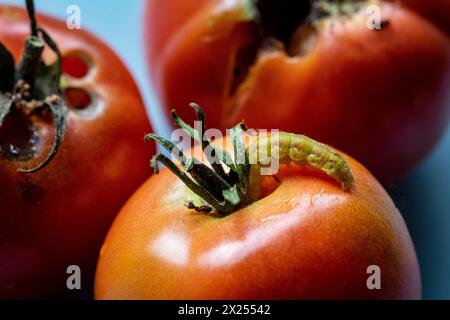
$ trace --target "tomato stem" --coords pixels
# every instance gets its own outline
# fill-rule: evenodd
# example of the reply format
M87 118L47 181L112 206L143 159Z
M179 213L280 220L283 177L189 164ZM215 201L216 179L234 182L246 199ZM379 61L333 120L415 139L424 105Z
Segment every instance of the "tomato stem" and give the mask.
M30 36L25 42L25 49L20 63L18 69L16 73L16 82L22 80L29 84L33 89L34 85L36 76L39 65L44 48L44 43L36 36Z
M26 0L26 6L30 21L31 33L32 36L37 37L38 35L37 23L35 13L34 1L32 0Z

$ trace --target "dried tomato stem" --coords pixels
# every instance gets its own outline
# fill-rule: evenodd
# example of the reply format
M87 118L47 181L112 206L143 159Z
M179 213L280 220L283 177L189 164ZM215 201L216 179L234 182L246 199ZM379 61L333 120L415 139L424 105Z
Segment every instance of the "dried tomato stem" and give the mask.
M44 48L44 43L36 36L32 36L27 38L25 42L25 48L18 69L16 73L16 82L22 80L29 84L32 89L34 85L37 72Z
M369 0L312 0L312 11L311 16L313 21L324 17L345 15L349 15L354 13L359 10L360 4L371 1Z
M32 36L38 36L37 25L36 17L35 14L34 1L32 0L26 0L26 4L27 10L29 17L30 21L31 33Z

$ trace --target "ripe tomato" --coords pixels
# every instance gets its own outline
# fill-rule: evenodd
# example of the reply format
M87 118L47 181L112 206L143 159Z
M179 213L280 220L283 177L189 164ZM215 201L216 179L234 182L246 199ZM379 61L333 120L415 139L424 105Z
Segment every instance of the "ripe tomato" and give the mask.
M282 165L276 175L277 179L249 179L249 187L243 194L251 194L260 189L254 201L222 213L228 214L220 217L192 211L192 192L167 169L152 177L133 195L118 215L102 248L96 273L95 294L97 299L309 299L348 298L420 299L420 276L414 248L402 217L385 191L373 176L360 164L351 158L338 155L334 150L301 137L299 141L289 140L291 155L308 150L315 156L305 161L313 162L322 156L319 150L325 150L326 167L334 156L339 158L340 175L327 174L338 177L343 173L342 185L350 190L345 190L321 172L307 167ZM368 290L368 266L378 266L381 271L381 290ZM224 141L231 155L230 141L217 139L214 144L223 148ZM280 139L280 148L287 152L286 143ZM192 168L186 164L183 172L191 173ZM197 205L196 210L210 212L203 206ZM205 184L210 192L214 191L210 184ZM251 146L247 154L255 154ZM200 154L197 148L193 154Z
M434 23L450 36L450 1L446 0L429 0L425 1L421 0L401 0L400 2L409 7Z
M147 50L151 74L162 108L176 108L187 117L186 104L195 101L204 106L212 127L223 129L243 118L249 126L257 128L276 128L292 132L301 132L345 151L363 163L383 182L389 183L403 176L422 160L442 135L448 123L450 107L450 40L443 32L407 7L383 1L376 2L381 9L381 30L368 29L366 10L373 1L346 1L343 8L337 1L321 0L313 10L309 1L280 0L201 0L148 0L146 22ZM430 7L439 2L404 0L426 17L432 18L434 12L446 13L444 5ZM436 23L448 28L448 17L441 20L437 14ZM317 9L324 4L330 5L331 9Z
M43 27L59 46L63 57L62 65L65 73L62 82L68 109L65 136L60 149L53 160L43 169L34 173L21 173L17 169L30 167L46 158L55 136L51 119L45 113L31 116L11 112L0 129L0 298L28 298L48 295L66 288L66 268L70 265L77 265L81 267L84 289L93 273L101 243L112 220L131 193L147 178L149 171L146 164L152 151L142 143L142 136L150 128L139 92L132 78L124 65L114 52L98 38L83 30L68 31L64 22L44 15L38 15L38 24ZM0 6L0 42L11 51L17 62L22 52L25 39L30 33L29 20L25 9L9 6ZM47 47L43 55L49 59L55 59Z

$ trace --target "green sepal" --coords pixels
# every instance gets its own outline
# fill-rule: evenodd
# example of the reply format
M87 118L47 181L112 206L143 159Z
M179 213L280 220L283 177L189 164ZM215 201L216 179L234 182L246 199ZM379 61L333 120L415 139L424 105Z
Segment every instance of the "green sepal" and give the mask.
M37 72L35 82L34 89L32 95L37 99L44 99L47 97L60 91L60 86L62 73L61 60L61 54L56 44L47 33L43 28L37 28L42 37L44 41L56 55L57 57L55 62L48 65L41 59Z
M241 203L241 199L237 189L237 187L235 184L233 187L227 190L224 190L222 193L225 200L229 202L235 206L239 205Z
M39 100L42 100L51 95L59 91L60 85L61 71L59 62L55 62L47 66L42 60L39 64L35 80L32 96Z
M12 90L14 83L15 67L15 63L14 58L8 49L0 42L0 92L5 93L3 92L8 92Z
M36 166L32 168L25 168L19 169L19 172L26 173L33 173L38 171L46 167L55 156L61 145L64 138L65 131L66 125L66 120L68 109L65 104L63 99L61 99L59 104L57 104L46 101L46 105L51 111L53 115L53 119L55 130L55 137L52 148L48 155L46 159Z
M246 149L243 137L243 124L240 124L231 129L230 134L232 142L234 149L234 160L237 171L239 181L238 183L239 191L245 195L246 191L248 187L248 179L250 171L249 157Z
M157 162L164 164L168 169L178 176L191 191L196 194L195 198L187 202L187 208L201 212L210 213L213 208L218 216L225 216L237 209L239 205L246 202L248 171L248 154L245 148L244 141L242 135L245 127L241 124L232 130L232 140L235 150L236 157L234 160L228 152L215 148L207 138L200 140L201 135L205 132L205 119L203 111L197 104L189 105L195 110L198 120L202 126L196 130L181 119L173 109L172 116L176 124L183 129L192 138L201 143L202 150L206 154L210 167L192 157L186 158L181 154L183 158L181 162L184 168L179 168L174 162L162 154L157 154L151 161L151 165L157 173L159 170ZM153 134L147 134L144 139L147 143L151 139L155 140L164 148L172 153L176 149L175 144L160 136ZM224 164L230 168L230 172L226 172L222 166ZM242 163L238 163L237 158L243 158Z
M237 173L237 170L235 166L231 156L228 152L214 146L213 146L209 140L203 141L200 137L200 133L181 119L178 115L175 110L172 110L171 113L173 119L176 125L183 129L189 136L197 142L202 143L202 147L204 151L207 147L211 147L214 149L215 155L220 161L233 171ZM200 107L197 104L193 103L189 105L196 111L199 121L204 121L204 115L203 115ZM217 165L213 168L220 171L217 173L223 173ZM204 131L204 123L202 126Z
M148 134L144 137L144 141L148 144L150 140L154 140L159 144L165 149L180 162L183 166L186 165L187 159L186 157L180 149L176 147L176 145L171 141L161 136L154 134Z
M10 112L11 111L12 101L2 94L0 92L0 128L2 125L4 120Z

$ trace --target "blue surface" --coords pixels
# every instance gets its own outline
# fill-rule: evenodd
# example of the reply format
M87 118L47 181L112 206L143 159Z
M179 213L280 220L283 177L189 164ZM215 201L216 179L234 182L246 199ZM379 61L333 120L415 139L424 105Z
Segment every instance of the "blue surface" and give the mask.
M450 130L426 161L410 176L397 186L391 194L402 212L414 241L421 266L424 298L433 299L450 299L450 144ZM161 121L158 112L158 104L154 96L149 82L144 54L142 29L144 0L131 0L127 1L119 0L35 0L38 10L63 18L67 17L66 10L67 6L74 4L81 8L82 17L82 27L90 30L99 35L114 48L128 65L140 87L148 108L155 129L159 132L165 131L167 127L165 123ZM0 0L0 3L9 3L22 4L24 0Z

